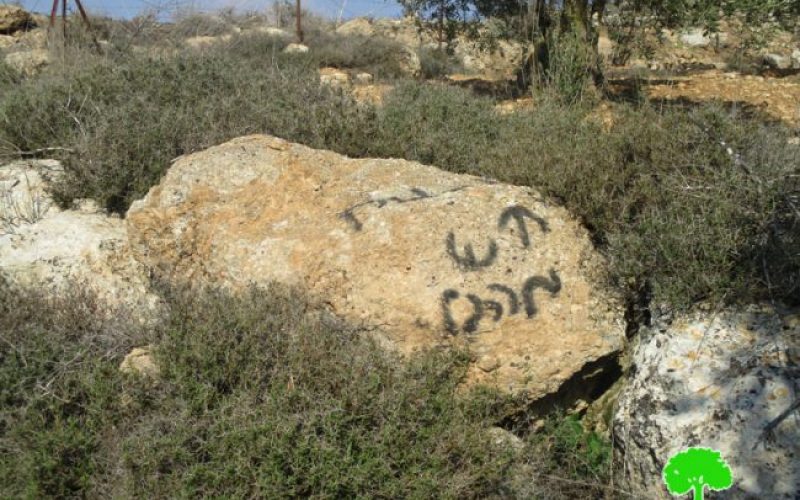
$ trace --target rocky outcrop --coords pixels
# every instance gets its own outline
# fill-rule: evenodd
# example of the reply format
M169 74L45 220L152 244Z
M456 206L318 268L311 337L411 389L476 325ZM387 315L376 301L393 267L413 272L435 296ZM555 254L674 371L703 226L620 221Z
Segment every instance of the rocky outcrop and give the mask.
M144 269L132 258L128 248L126 230L122 219L110 217L89 202L83 202L78 210L61 210L53 202L46 190L47 183L61 173L61 166L55 161L18 162L0 168L0 272L14 285L61 293L74 285L83 286L95 293L100 301L99 309L112 310L122 308L134 310L143 321L154 315L159 305L155 296L149 293Z
M613 423L614 435L627 481L640 487L651 498L668 498L661 479L662 468L672 455L690 446L718 449L733 471L734 487L726 492L726 498L796 498L800 485L800 422L796 412L781 420L781 415L792 408L800 396L800 316L777 312L770 305L716 312L696 312L671 321L663 321L642 334L642 340L633 354L634 373L619 400Z
M455 174L405 160L351 159L331 152L315 150L268 136L249 136L179 159L143 200L134 203L126 216L135 256L158 275L174 282L187 281L236 289L273 282L302 286L324 301L335 314L374 330L383 342L402 353L430 347L469 344L477 359L469 378L539 398L557 393L575 398L600 390L622 346L624 336L617 301L594 284L605 263L594 251L584 228L564 209L548 201L533 190Z
M34 26L33 20L30 14L20 7L11 5L0 5L0 34L5 35L10 35L30 28Z

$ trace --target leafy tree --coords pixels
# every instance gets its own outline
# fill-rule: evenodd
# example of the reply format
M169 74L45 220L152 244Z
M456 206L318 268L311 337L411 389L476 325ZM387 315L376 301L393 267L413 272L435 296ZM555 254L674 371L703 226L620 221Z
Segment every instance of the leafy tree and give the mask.
M450 43L460 29L464 28L467 20L474 14L473 4L474 0L399 0L407 15L416 15L422 19L435 22L439 46L441 50L444 43Z
M523 39L531 43L533 47L526 62L524 75L531 78L533 83L548 83L554 46L565 46L565 40L582 45L583 56L578 59L585 62L585 67L576 69L585 71L597 84L603 81L597 47L598 38L596 26L601 23L608 7L613 5L621 17L627 16L637 23L646 20L657 28L673 28L685 26L701 27L711 32L718 30L720 17L738 15L746 25L759 26L767 21L773 20L788 26L795 22L800 12L800 0L518 0L469 0L480 17L500 16L518 28L517 33ZM571 51L576 49L567 44Z
M704 500L704 490L706 486L713 491L720 491L732 487L732 472L729 466L721 456L720 452L707 448L690 448L673 456L665 466L662 472L664 481L670 494L675 495L682 495L694 491L694 500Z

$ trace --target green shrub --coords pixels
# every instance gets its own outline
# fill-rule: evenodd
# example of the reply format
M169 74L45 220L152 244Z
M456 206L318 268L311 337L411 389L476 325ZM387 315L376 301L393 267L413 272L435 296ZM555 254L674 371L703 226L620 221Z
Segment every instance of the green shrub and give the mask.
M0 496L5 498L75 496L89 489L102 461L103 439L111 439L111 435L104 436L124 415L117 398L125 386L116 369L120 356L143 336L129 325L137 323L123 316L107 322L99 319L93 298L77 286L71 291L72 299L65 300L49 298L33 293L21 293L0 282Z
M185 38L201 36L209 36L214 37L232 33L233 27L227 20L220 16L209 14L189 14L180 18L170 27L171 34L180 38Z
M449 74L460 72L462 70L461 66L453 56L449 55L446 51L428 47L422 47L416 51L419 58L421 70L421 77L427 80L443 78Z
M319 33L313 36L307 37L307 43L311 49L310 54L318 67L331 67L364 71L373 74L376 78L389 79L395 79L404 76L402 61L405 56L403 47L398 43L384 38L353 35L334 35L323 33Z
M68 174L56 187L56 197L66 204L74 198L92 197L112 211L124 212L132 201L142 196L157 182L173 158L243 135L262 132L272 133L317 147L328 146L347 151L355 150L353 144L365 140L359 131L366 112L351 106L349 98L319 85L316 72L300 59L289 59L279 54L267 59L258 50L270 48L269 41L259 43L257 38L248 38L230 49L239 59L233 59L222 49L205 56L187 54L169 59L131 58L122 63L102 60L90 61L69 75L47 77L18 86L6 95L0 106L0 149L30 151L49 146L67 147L74 152L63 156Z
M502 141L502 120L494 113L492 100L473 97L469 91L442 85L419 84L408 82L399 85L385 100L384 105L377 113L377 131L369 154L382 157L398 157L438 166L455 172L494 175L489 171L481 170L481 159L495 147L496 141Z
M540 432L529 434L524 452L532 476L527 483L521 482L520 486L525 497L548 498L626 498L630 496L624 490L625 484L617 485L620 489L614 489L611 485L611 444L605 439L595 433L585 431L577 415L568 415L554 414L544 420Z
M593 65L596 64L595 55L589 47L579 39L577 34L570 32L555 32L549 36L549 50L547 78L544 87L538 91L550 92L557 99L566 104L578 103L587 97L587 92L593 89L590 75L594 69Z
M22 79L16 70L8 65L4 60L0 59L0 95L1 95L7 92Z
M424 352L401 363L360 332L324 319L300 293L276 287L235 297L218 292L166 291L169 317L155 328L146 329L124 316L99 320L92 297L75 289L70 300L49 299L3 287L0 293L0 496L34 496L147 497L205 496L415 497L479 498L515 495L507 476L535 451L513 454L510 448L495 447L487 430L498 417L498 411L520 404L489 389L458 391L469 357L465 352ZM155 342L155 360L161 370L157 380L119 372L117 366L131 347ZM559 449L553 460L569 460L570 449Z

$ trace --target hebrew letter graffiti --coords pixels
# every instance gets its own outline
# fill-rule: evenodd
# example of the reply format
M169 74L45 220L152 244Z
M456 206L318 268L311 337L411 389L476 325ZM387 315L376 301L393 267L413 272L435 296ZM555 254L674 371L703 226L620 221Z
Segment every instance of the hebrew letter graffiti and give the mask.
M457 290L448 289L443 292L441 300L445 330L454 335L456 334L458 329L454 319L453 318L450 309L450 302L459 298L460 294Z
M473 314L468 318L464 324L463 329L466 333L472 333L476 331L479 323L483 316L483 301L478 297L472 294L469 294L465 297L472 303L474 310Z
M506 209L502 212L498 221L498 228L501 230L505 228L512 218L516 220L519 230L521 240L523 247L528 248L530 245L530 238L524 218L528 218L537 222L542 232L549 232L549 227L546 221L542 218L536 215L526 208L521 206L513 206Z
M450 334L454 335L458 333L458 327L452 315L450 308L450 303L460 297L459 291L448 289L443 292L441 300L442 309L443 313L444 327ZM484 302L478 297L469 293L466 297L473 305L473 313L465 322L463 326L463 330L468 333L472 333L477 330L478 325L483 316ZM495 309L496 322L499 317ZM495 305L500 306L495 301ZM493 310L495 306L490 306Z
M507 295L509 299L509 315L515 315L519 310L519 302L518 298L516 294L512 289L507 286L500 284L490 284L487 288L491 290L501 292Z
M551 279L541 276L534 276L526 280L523 286L523 297L526 313L529 318L535 315L537 311L533 296L533 293L536 288L541 288L547 290L553 296L557 295L561 288L561 280L555 270L551 269L549 273Z
M497 256L497 246L494 240L490 241L487 255L480 260L476 258L472 245L467 243L464 247L464 256L460 255L457 251L454 233L450 232L447 237L446 243L447 247L447 251L451 258L461 267L465 269L476 269L482 267L488 267L494 262Z
M484 308L494 311L493 321L495 322L499 321L502 317L504 312L503 307L499 302L491 300L482 300Z

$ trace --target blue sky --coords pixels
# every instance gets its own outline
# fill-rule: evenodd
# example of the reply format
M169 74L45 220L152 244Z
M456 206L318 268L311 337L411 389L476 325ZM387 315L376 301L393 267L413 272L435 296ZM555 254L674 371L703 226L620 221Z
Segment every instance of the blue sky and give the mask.
M119 18L129 18L151 9L162 13L162 17L169 19L169 14L182 7L202 11L213 11L232 6L239 11L264 11L272 4L272 0L82 0L84 7L92 13L98 15L106 15ZM402 10L396 0L301 0L303 7L317 13L333 18L337 17L344 1L343 19L360 16L389 17L399 16ZM52 0L23 0L16 2L0 0L0 4L7 3L19 3L28 10L48 13L52 5ZM68 0L68 5L74 8L74 0Z

